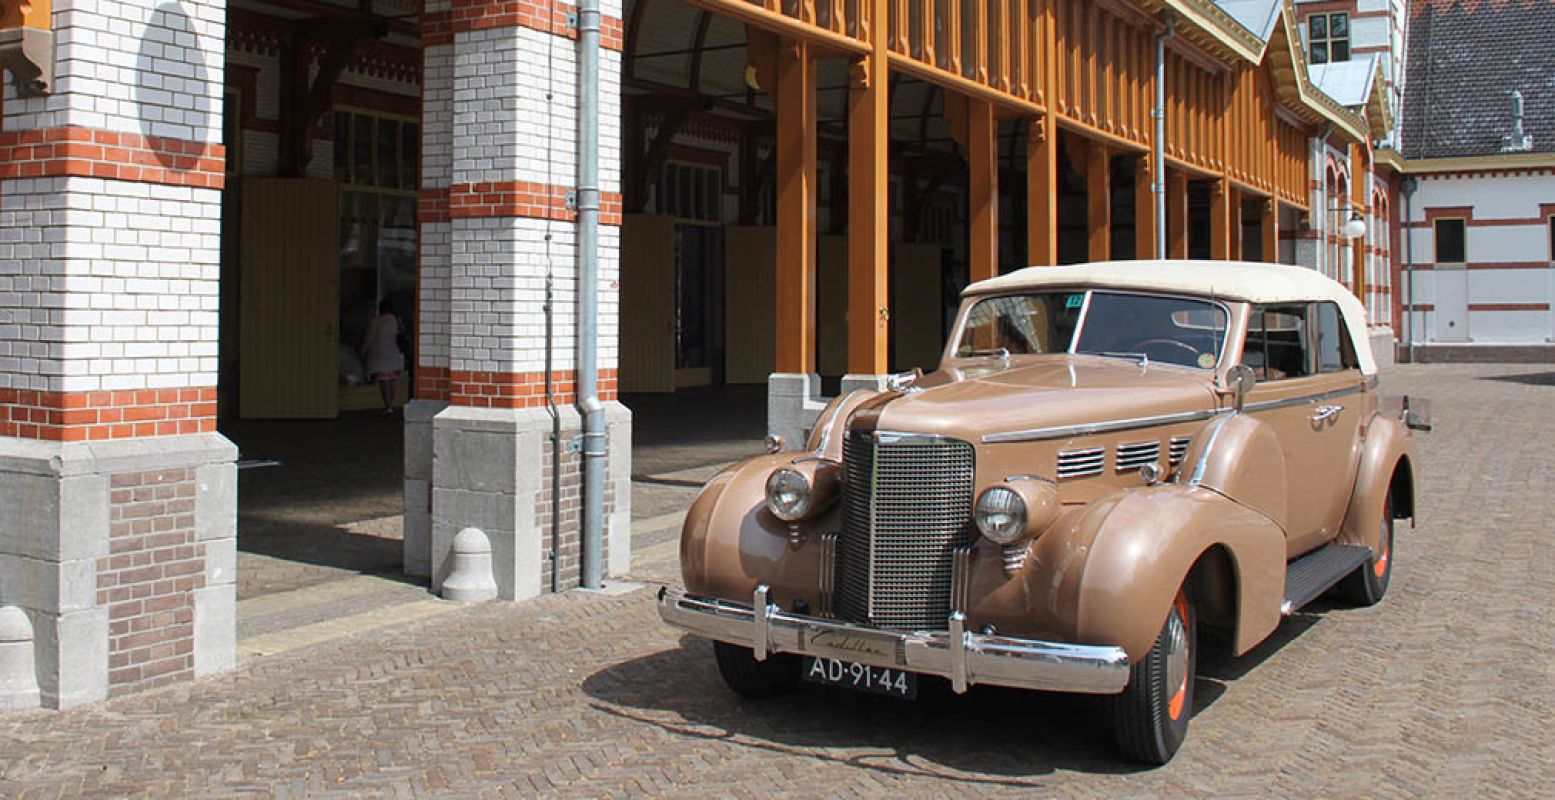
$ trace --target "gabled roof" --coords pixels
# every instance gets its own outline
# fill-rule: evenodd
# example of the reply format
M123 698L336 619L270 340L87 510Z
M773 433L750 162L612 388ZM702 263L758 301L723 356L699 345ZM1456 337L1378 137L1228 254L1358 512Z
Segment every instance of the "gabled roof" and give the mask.
M1263 42L1267 43L1279 18L1282 0L1215 0L1215 4L1243 28Z
M1331 123L1346 133L1352 140L1363 142L1372 138L1371 124L1375 122L1346 107L1314 85L1308 70L1306 56L1291 0L1282 0L1279 5L1279 23L1274 26L1267 47L1267 57L1276 76L1277 93L1284 104L1299 115L1313 123ZM1375 132L1380 134L1386 132L1385 120L1381 129Z
M1309 79L1315 87L1342 105L1365 116L1375 131L1385 131L1390 119L1388 98L1379 54L1364 54L1347 61L1308 65Z
M1513 2L1440 0L1412 3L1409 27L1402 136L1403 155L1409 160L1498 155L1509 152L1555 153L1555 3L1550 0L1517 0ZM1511 91L1520 91L1524 101L1524 133L1531 137L1531 149L1506 149L1512 128Z

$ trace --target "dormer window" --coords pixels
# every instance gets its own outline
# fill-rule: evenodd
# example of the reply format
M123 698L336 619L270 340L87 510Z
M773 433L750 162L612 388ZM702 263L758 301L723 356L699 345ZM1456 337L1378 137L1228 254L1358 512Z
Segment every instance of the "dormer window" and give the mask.
M1348 13L1344 12L1312 14L1308 19L1309 63L1318 64L1346 61L1350 59L1350 34Z

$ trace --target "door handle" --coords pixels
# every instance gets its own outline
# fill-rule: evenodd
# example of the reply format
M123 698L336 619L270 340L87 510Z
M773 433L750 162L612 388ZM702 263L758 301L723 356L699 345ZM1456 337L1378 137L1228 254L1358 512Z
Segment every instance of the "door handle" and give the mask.
M1309 420L1313 422L1320 422L1325 421L1337 415L1344 410L1344 407L1339 405L1320 405L1315 407L1309 416Z

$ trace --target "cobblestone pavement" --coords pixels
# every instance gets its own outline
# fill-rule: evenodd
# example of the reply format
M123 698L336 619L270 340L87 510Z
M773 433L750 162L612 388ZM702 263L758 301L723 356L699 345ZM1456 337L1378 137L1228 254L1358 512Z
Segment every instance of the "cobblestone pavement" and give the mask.
M1364 610L1322 605L1285 622L1272 640L1241 659L1206 653L1190 740L1169 766L1144 772L1118 760L1094 699L977 689L961 699L930 685L914 703L809 688L768 703L740 700L721 687L706 643L678 636L657 622L651 587L617 597L572 592L516 605L486 604L251 660L233 673L62 713L30 712L0 718L0 797L102 796L735 796L1327 796L1432 797L1547 796L1555 774L1555 680L1550 617L1555 585L1549 422L1555 415L1555 373L1548 367L1478 365L1397 368L1385 376L1389 390L1425 394L1436 400L1437 430L1425 440L1420 525L1399 530L1392 587L1382 605ZM659 545L660 556L636 561L643 580L675 580L674 552Z

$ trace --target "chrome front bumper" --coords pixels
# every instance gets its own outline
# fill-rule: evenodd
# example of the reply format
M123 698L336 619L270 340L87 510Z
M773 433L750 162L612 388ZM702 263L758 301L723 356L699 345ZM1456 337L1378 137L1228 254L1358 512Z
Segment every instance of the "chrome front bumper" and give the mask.
M964 614L952 613L948 631L892 631L788 613L768 602L768 587L757 586L751 605L694 596L661 587L658 603L661 619L675 627L708 638L751 648L759 661L774 652L833 658L948 678L958 693L976 684L1091 694L1115 694L1125 689L1129 678L1129 659L1119 647L1068 644L966 632Z

